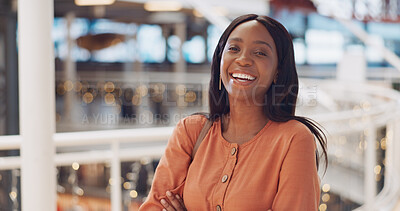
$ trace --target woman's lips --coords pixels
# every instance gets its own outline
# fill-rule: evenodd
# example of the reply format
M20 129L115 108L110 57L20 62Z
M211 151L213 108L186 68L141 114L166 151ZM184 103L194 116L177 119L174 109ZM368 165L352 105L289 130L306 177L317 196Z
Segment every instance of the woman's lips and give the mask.
M234 72L233 74L229 74L231 79L232 81L233 79L233 83L241 86L247 86L253 83L256 79L254 76L248 77L246 77L254 80L249 80L244 78L247 78L242 76L244 75L241 75L241 77L233 77ZM236 74L235 74L236 76L238 75Z

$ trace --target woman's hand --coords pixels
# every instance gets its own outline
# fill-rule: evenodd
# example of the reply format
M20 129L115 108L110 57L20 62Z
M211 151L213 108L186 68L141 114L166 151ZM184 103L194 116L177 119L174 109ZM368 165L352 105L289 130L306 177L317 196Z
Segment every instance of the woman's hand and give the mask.
M173 192L167 191L166 193L167 197L171 204L168 203L165 199L161 199L160 201L163 207L164 207L163 211L187 211L184 205L183 200L177 193L174 197L172 193Z

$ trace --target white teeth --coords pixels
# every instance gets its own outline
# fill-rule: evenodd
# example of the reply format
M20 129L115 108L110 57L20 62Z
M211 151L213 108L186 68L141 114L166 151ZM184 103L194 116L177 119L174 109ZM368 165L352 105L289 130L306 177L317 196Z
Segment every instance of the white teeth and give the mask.
M243 79L245 80L249 80L251 81L255 79L255 77L253 77L253 76L241 73L234 73L231 75L235 78Z

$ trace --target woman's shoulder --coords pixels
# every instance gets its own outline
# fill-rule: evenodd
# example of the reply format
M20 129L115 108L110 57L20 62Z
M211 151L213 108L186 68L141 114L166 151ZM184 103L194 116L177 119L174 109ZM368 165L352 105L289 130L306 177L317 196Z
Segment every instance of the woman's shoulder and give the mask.
M302 149L314 149L316 145L314 136L310 129L303 123L297 120L290 120L286 122L277 122L276 124L277 126L276 131L279 131L279 135L276 136L279 137L279 143L284 145L287 146L287 150L292 145Z
M187 131L184 131L192 138L197 137L204 125L207 119L208 118L204 115L200 114L194 114L183 118L178 122L177 126L179 129L183 129Z
M297 120L288 120L290 121L282 122L275 122L275 124L277 127L278 131L282 131L285 134L291 136L305 135L309 136L313 136L312 133L308 127L303 123Z
M195 129L199 127L201 128L204 124L207 119L207 117L205 115L201 114L195 114L182 118L179 123L185 125L186 128Z

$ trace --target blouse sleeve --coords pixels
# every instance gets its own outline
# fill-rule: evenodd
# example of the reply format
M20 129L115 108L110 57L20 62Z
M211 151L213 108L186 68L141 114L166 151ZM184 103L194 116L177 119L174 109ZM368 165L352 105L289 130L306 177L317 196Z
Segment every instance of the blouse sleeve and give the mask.
M140 206L139 211L156 210L162 210L163 208L159 201L163 198L168 201L165 194L168 189L174 194L178 194L182 196L184 184L189 166L191 162L191 156L196 136L197 131L200 132L199 126L201 120L197 117L190 117L181 120L175 128L169 140L165 151L156 169L150 192L149 193L145 202Z
M320 187L316 164L316 153L315 155L316 145L312 134L308 129L300 133L296 133L293 137L290 143L289 148L282 164L279 179L278 191L273 202L272 209L274 211L283 211L288 210L297 211L314 211L318 210L319 199L320 195Z

